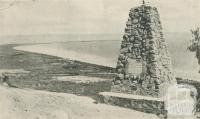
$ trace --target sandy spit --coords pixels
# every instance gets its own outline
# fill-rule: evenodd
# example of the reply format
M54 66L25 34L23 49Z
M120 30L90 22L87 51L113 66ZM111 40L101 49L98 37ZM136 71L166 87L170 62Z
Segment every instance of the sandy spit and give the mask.
M103 65L101 66L115 67L116 65L117 64L113 62L108 59L95 55L93 55L81 53L76 52L67 50L52 48L45 46L43 46L39 44L40 45L35 45L19 46L15 47L12 49L18 50L30 52L35 53L45 54L48 55L60 57L66 59L75 60L89 63L94 64Z

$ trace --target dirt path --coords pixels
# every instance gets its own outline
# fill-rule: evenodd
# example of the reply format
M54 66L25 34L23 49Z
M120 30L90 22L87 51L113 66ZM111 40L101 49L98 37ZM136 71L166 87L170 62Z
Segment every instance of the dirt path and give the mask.
M59 93L55 93L42 91L38 91L26 89L25 90L5 87L0 85L0 119L128 119L132 118L143 119L159 119L155 115L147 114L131 110L118 107L101 104L97 104L93 103L95 101L90 98L78 96L70 94Z

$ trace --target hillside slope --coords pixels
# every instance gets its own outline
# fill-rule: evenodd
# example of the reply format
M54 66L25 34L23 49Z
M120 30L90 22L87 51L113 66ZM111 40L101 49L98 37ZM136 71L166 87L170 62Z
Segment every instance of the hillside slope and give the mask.
M70 94L59 93L55 93L43 91L38 91L27 89L21 89L11 88L3 86L0 86L0 119L130 119L130 117L137 117L137 119L157 119L156 115L147 114L131 110L118 107L101 104L97 104L93 103L95 101L88 97L83 97Z

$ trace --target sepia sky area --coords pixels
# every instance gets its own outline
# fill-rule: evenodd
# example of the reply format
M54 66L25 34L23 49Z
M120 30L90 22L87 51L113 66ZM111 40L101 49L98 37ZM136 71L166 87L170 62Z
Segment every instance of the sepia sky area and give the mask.
M123 34L126 21L127 21L130 8L140 5L142 2L142 0L0 0L0 35L9 35L44 34L108 34ZM200 0L149 0L149 4L157 7L159 11L162 22L164 32L187 32L196 26L200 26Z

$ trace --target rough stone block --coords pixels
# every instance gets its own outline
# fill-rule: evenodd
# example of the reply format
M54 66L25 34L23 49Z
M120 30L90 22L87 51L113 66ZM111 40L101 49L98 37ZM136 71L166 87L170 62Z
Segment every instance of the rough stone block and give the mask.
M132 109L143 112L148 113L152 113L158 115L162 114L163 115L165 114L164 99L162 98L153 98L145 96L134 95L118 93L108 92L102 92L100 93L99 94L99 102L102 103L118 106L119 106Z

